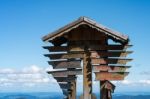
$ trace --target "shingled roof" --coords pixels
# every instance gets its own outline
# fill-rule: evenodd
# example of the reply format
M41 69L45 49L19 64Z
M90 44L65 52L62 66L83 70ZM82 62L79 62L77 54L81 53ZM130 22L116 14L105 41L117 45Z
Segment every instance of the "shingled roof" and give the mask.
M50 33L42 38L43 41L51 41L58 37L60 37L65 34L72 30L73 29L79 27L81 25L85 24L92 28L94 28L99 31L106 34L107 35L118 41L122 43L124 43L128 42L129 38L128 40L128 36L124 35L119 32L112 30L94 21L89 18L85 17L80 17L80 18L65 26L51 33Z

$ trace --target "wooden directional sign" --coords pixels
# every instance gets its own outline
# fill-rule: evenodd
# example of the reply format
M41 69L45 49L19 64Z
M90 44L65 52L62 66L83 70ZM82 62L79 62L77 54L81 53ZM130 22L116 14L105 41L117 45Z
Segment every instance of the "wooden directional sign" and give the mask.
M81 68L81 60L77 60L67 61L63 60L65 61L60 60L62 61L49 61L48 63L53 66L54 69L58 69L69 68Z
M95 58L106 57L125 57L129 54L133 52L131 51L110 51L106 52L102 51L91 51L91 58ZM72 53L67 53L69 54L65 53L53 54L46 54L43 56L49 57L51 59L66 59L79 58L83 58L84 53L83 55L83 53L85 52L76 52Z
M51 74L52 74L54 78L55 77L65 77L69 75L78 75L82 74L82 69L76 69L72 70L65 70L53 71L49 71L46 73Z
M72 85L70 84L72 83L64 82L60 82L58 83L62 90L63 89L70 89Z
M132 66L115 66L109 65L111 66L103 65L94 65L93 68L94 71L103 71L116 72L125 72L126 70L127 69L131 67Z
M104 51L95 51L91 52L91 58L95 58L106 57L125 57L129 54L133 52L131 51L106 51L108 52Z
M126 59L112 58L105 58L107 59L101 58L93 58L92 60L91 58L91 63L94 64L123 64L124 65L128 62L132 60L133 59Z
M57 81L58 82L70 82L75 81L76 77L54 77Z
M95 72L96 76L96 80L124 80L124 78L130 73L126 72Z
M70 47L64 46L44 46L43 48L47 49L51 52L60 52L75 51L84 51L84 47L86 46L83 45L79 45L81 46L68 46ZM121 45L90 45L88 50L95 50L93 51L98 50L124 50L132 46L133 45L125 45L127 46Z
M83 58L83 54L75 53L67 53L69 54L65 53L60 53L62 54L45 54L45 56L50 58L51 59L66 59L79 58Z

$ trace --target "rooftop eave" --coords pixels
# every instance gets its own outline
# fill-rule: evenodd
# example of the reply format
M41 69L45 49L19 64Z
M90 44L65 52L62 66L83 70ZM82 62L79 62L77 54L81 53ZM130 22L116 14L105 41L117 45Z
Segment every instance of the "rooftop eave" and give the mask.
M65 34L72 30L72 29L76 28L81 25L84 24L85 24L91 27L92 28L94 28L99 31L104 33L109 36L115 39L117 39L115 40L123 43L125 43L129 41L129 40L128 36L124 35L119 32L112 30L100 24L99 24L92 20L88 18L84 17L80 17L79 19L59 29L51 33L50 33L42 38L43 41L51 41L58 37L60 37Z

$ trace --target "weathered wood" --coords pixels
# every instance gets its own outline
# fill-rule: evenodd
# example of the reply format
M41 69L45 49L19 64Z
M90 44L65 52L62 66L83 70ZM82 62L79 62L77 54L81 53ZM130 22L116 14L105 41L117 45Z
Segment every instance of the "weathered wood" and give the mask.
M109 52L103 51L95 51L91 52L91 58L95 58L106 57L125 57L129 54L133 52L131 51L107 51Z
M76 60L68 61L64 61L60 60L62 61L49 61L48 63L53 66L54 69L58 69L71 68L81 68L81 60Z
M75 34L77 32L78 34L78 31L75 30L77 29L81 30L82 28L79 26L84 26L85 28L85 25L89 27L84 29L85 30L92 29L92 31L94 27L94 30L98 32L98 34L102 34L107 35L114 39L114 40L119 42L122 43L127 43L128 41L128 36L126 36L118 32L112 30L90 19L85 17L82 17L78 19L79 20L74 21L71 23L51 33L43 37L43 41L47 41L54 40L60 37L63 37L64 35L68 35L71 33L69 32L74 30ZM82 35L81 32L79 35L83 36ZM95 34L94 37L96 36Z
M44 49L47 49L51 52L64 52L68 51L68 47L66 46L43 46Z
M71 85L71 90L70 99L76 99L76 80L75 80L71 82L70 82L72 86Z
M45 46L42 48L47 49L51 52L60 52L75 51L84 51L85 46L83 45L80 45L76 46L68 46L70 47L64 46ZM87 50L95 51L96 50L125 50L133 45L124 45L126 46L122 45L89 45L89 48Z
M91 56L89 57L93 58L108 57L125 57L129 54L133 52L131 51L111 51L107 52L103 51L91 51ZM82 52L78 52L66 53L52 54L46 54L43 56L49 57L51 59L68 59L79 58L83 58L83 56L84 52L80 51Z
M58 82L70 82L75 81L76 77L54 77L57 81Z
M115 89L115 85L111 83L111 82L107 80L108 81L106 81L102 84L101 89L104 88L111 91L113 93Z
M46 72L49 74L52 74L54 78L55 77L65 77L69 75L78 75L82 74L82 69L73 69L75 70L71 70L67 71L69 70L64 70L54 71L50 71Z
M101 58L93 58L92 60L91 58L91 63L94 64L121 64L125 65L126 63L131 61L133 59L126 59L112 58L105 58L107 59Z
M88 51L86 51L85 55L84 53L83 66L83 90L84 88L83 93L83 99L92 99L92 67L90 63L91 59L90 58L90 52Z
M79 58L83 58L83 54L77 53L63 53L59 54L45 54L45 56L50 58L51 59L68 59Z
M96 80L124 80L124 78L130 73L128 72L95 72L96 78Z
M58 82L59 85L61 89L70 89L72 85L70 84L72 83L64 82Z
M127 69L131 67L132 66L115 66L109 65L111 66L105 65L94 65L93 67L93 71L103 71L116 72L125 72L126 70Z

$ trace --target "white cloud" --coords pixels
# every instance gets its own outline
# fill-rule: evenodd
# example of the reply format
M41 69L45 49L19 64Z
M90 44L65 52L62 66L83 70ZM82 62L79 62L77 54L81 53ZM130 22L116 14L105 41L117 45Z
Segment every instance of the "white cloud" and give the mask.
M146 85L150 85L150 80L140 80L139 83Z
M43 72L43 68L41 68L35 65L32 65L32 66L24 68L22 70L23 73L29 73L27 74L32 73L32 74L35 73L39 73Z
M0 74L12 73L16 72L12 69L10 68L3 68L5 69L0 69Z
M128 80L124 80L120 82L123 84L128 85L134 83L132 81Z
M1 83L0 87L9 86L13 86L15 85L20 86L24 86L31 87L35 86L39 84L41 85L53 83L56 83L55 79L51 76L46 73L46 69L44 68L39 67L35 65L34 65L27 67L23 68L20 70L13 69L9 68L4 68L0 69L0 85Z

